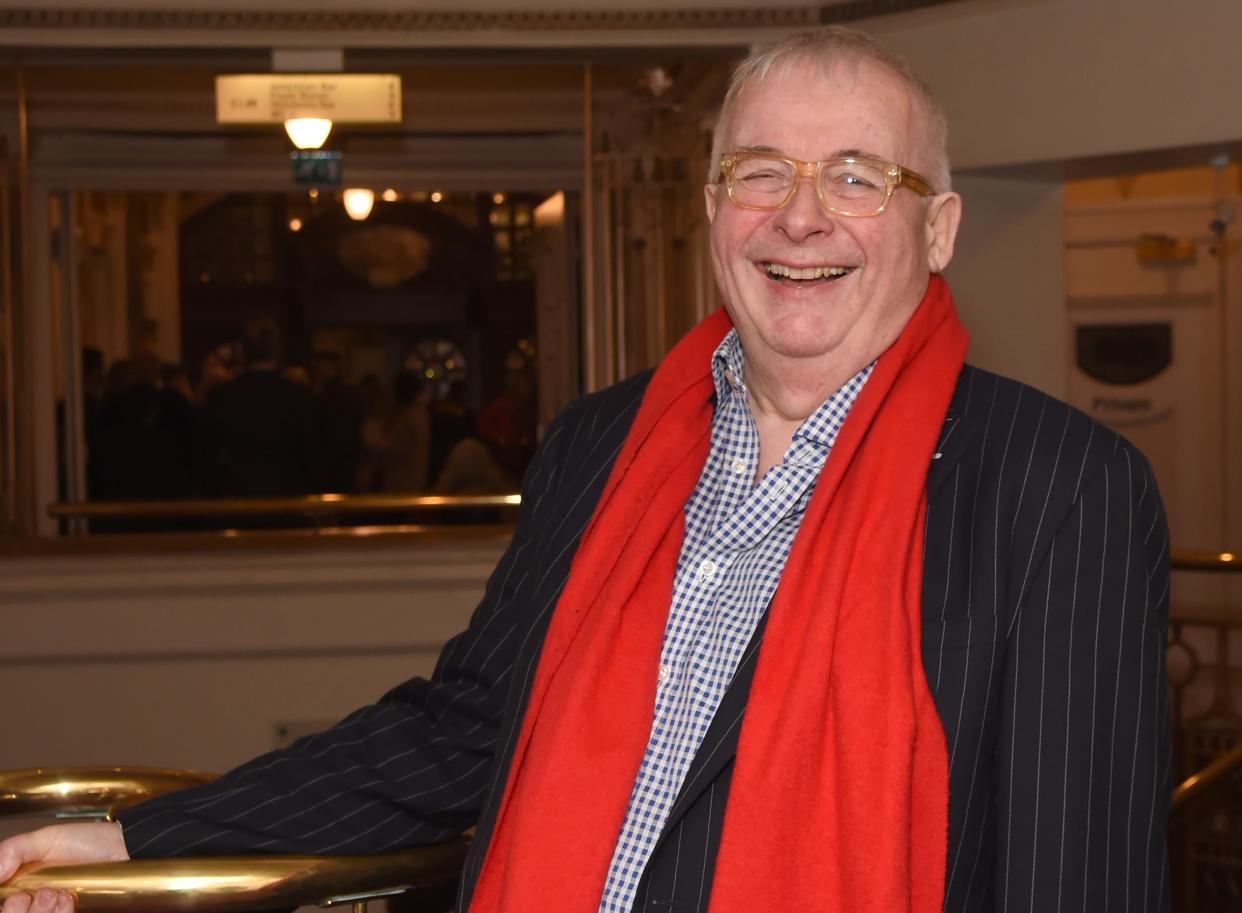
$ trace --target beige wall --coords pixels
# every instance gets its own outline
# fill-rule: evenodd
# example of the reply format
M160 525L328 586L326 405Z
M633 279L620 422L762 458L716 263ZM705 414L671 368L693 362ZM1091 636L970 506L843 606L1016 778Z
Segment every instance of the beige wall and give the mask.
M1061 183L961 176L954 184L963 199L963 218L955 258L946 272L962 319L972 337L967 359L979 367L1019 379L1055 396L1064 397L1066 356L1063 230L1063 192Z
M1094 156L1220 143L1238 144L1242 137L1242 121L1236 103L1236 88L1242 84L1242 4L1234 0L1184 0L1173 6L1165 0L995 0L942 5L915 13L866 21L863 25L909 59L930 84L948 111L951 125L951 152L957 169L1030 162L1071 160Z
M0 559L0 612L6 633L0 645L0 694L6 695L5 738L0 741L0 768L69 764L153 764L221 771L282 741L281 725L303 732L335 720L414 674L429 674L442 643L466 624L503 545L494 538L452 547L407 544L280 551Z

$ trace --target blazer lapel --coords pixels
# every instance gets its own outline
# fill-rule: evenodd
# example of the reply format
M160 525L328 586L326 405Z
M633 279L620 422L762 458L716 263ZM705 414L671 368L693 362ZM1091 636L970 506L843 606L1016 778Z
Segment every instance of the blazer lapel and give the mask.
M960 460L974 431L973 425L951 411L946 415L945 424L928 470L927 493L929 498L933 497L937 490L952 474L952 470Z
M933 458L928 470L927 495L929 499L933 498L940 486L948 479L966 451L968 443L977 435L979 423L970 420L969 409L975 370L967 365L963 369L956 385Z
M722 770L732 762L736 754L739 733L757 662L758 652L766 622L766 613L759 621L697 753L691 763L677 797L668 815L653 853L673 831L690 806L715 781Z

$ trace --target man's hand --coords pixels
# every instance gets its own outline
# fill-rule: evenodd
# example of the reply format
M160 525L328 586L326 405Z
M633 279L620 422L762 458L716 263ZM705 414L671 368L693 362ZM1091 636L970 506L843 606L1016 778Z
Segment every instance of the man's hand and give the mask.
M128 860L128 856L120 828L113 822L59 824L19 835L0 842L0 884L7 882L21 865L34 862L53 864L81 864ZM8 898L0 909L0 913L69 913L74 908L71 895L41 889L35 896L20 894Z

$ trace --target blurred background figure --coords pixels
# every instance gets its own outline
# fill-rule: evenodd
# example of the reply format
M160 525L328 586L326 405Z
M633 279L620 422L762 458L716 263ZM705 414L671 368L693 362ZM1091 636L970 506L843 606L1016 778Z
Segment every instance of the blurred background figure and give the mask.
M495 494L510 492L516 488L514 481L505 473L485 443L476 436L471 435L460 439L450 452L433 488L436 494L450 495Z
M300 364L289 364L280 372L284 378L309 389L311 386L311 378L310 374L305 367Z
M279 374L280 338L274 321L261 317L246 324L241 345L243 370L235 377L212 386L204 401L200 435L199 460L202 494L209 496L261 497L310 493L316 489L320 455L316 436L314 407L311 391Z
M203 359L194 398L201 406L213 388L233 378L239 369L235 344L224 344L210 351Z
M173 386L164 385L165 369L154 349L142 347L128 360L118 360L108 372L104 394L88 431L88 487L91 498L103 500L181 499L192 494L194 416L191 404L178 388L176 369L171 372Z
M361 493L381 491L382 477L381 466L382 454L387 428L392 419L394 406L391 393L377 374L366 374L359 381L358 390L362 408L362 451L355 489Z
M536 439L536 418L537 408L533 365L516 350L506 358L504 388L502 393L481 409L477 425L479 436L485 441L505 473L510 477L519 478L534 454Z
M380 490L387 492L416 492L426 490L428 482L428 463L430 439L430 425L427 407L427 398L422 379L412 371L402 371L394 376L392 386L393 409L387 425L370 442L370 447L379 454Z
M438 479L450 453L458 442L474 433L475 418L473 413L466 404L466 384L462 381L455 381L448 385L442 398L430 404L430 439L428 469L429 480Z
M313 392L317 438L320 446L322 471L319 489L329 492L349 492L356 491L362 451L363 406L359 392L342 378L340 354L332 351L319 350L311 354L309 380Z

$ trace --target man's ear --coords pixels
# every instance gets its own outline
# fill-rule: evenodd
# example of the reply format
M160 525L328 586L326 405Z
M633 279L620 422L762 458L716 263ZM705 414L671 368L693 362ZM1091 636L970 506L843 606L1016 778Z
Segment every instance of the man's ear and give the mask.
M929 271L936 273L941 272L947 267L953 256L955 240L960 222L962 205L960 196L952 191L935 196L929 203L925 228Z
M714 222L717 206L717 191L721 184L717 183L705 183L704 188L705 203L707 216L709 223Z

